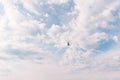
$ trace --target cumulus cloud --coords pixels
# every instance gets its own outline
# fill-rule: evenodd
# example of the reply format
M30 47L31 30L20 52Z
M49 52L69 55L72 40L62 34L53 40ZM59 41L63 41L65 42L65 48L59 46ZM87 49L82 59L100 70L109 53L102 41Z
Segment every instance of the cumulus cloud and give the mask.
M34 80L32 79L40 80L38 79L47 80L49 79L54 80L81 80L79 79L86 80L107 80L105 79L114 80L119 80L120 78L118 74L120 73L120 62L119 49L120 39L119 41L120 35L119 31L120 23L119 25L120 17L120 1L118 0L112 1L114 0L90 0L92 1L86 0L87 1L81 0L58 0L60 1L52 0L30 0L32 1L26 0L0 0L0 65L1 63L0 70L0 78L3 80L27 80L25 79ZM67 46L68 41L70 44L70 46Z

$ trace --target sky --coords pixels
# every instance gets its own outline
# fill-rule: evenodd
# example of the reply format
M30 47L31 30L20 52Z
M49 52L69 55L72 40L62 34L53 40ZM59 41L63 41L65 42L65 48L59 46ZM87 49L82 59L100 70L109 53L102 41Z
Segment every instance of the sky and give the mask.
M120 75L119 77L120 71L120 0L0 0L0 80L120 80ZM70 46L67 46L68 41L70 44Z

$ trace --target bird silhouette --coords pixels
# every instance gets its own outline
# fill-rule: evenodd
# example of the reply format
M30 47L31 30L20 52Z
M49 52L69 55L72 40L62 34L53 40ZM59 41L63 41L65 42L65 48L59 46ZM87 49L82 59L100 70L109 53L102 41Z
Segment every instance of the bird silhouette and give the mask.
M70 46L70 43L68 41L67 45Z

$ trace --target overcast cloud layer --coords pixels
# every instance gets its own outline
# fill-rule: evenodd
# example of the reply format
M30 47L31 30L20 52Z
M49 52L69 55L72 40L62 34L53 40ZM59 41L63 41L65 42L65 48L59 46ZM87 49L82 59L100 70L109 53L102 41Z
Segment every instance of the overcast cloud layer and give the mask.
M0 80L120 80L120 75L119 77L120 71L120 0L0 0ZM67 46L67 42L70 42L70 46Z

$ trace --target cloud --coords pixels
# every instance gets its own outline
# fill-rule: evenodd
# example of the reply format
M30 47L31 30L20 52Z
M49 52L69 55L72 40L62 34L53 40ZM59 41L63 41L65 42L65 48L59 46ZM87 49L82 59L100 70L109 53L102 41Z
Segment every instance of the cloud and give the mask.
M59 4L68 2L70 0L58 0L60 1L53 0L49 0L48 3L51 4Z
M86 0L87 1L81 0L58 0L60 1L52 0L30 0L32 1L26 0L27 1L21 0L0 0L0 61L1 65L0 68L0 76L2 80L27 80L25 79L34 80L32 79L40 80L38 79L47 80L49 79L54 80L81 80L79 79L86 80L107 80L105 79L114 80L119 80L120 60L119 51L120 45L119 47L120 42L119 38L120 38L119 28L120 24L119 23L120 19L119 15L120 11L120 1L118 0L112 1L114 0L90 0L92 1ZM71 46L67 46L67 42L69 42Z

